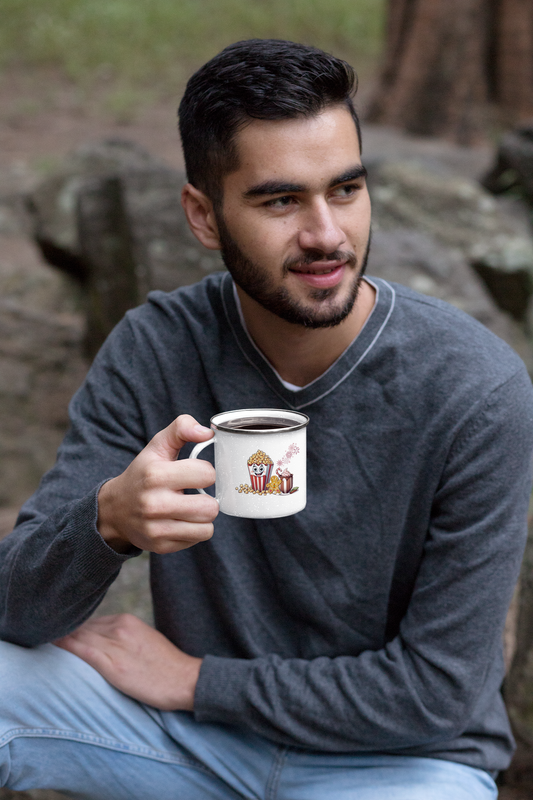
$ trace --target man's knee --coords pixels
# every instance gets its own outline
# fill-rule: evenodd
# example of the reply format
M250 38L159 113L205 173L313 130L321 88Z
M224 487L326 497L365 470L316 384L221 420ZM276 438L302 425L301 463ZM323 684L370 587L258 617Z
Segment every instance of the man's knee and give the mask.
M2 697L0 701L0 707L6 702L10 702L21 691L26 692L30 687L37 688L40 673L46 672L48 659L46 652L47 645L35 648L26 648L6 642L0 640L0 684L2 688Z
M47 644L32 648L25 648L8 642L0 641L0 679L3 690L3 695L10 691L18 691L19 687L28 685L30 681L35 688L42 680L46 682L50 672L54 673L54 681L58 680L64 671L62 664L64 662L63 651L51 644Z
M51 644L47 644L32 648L26 648L6 642L0 641L0 685L2 689L0 697L0 743L11 728L26 727L39 727L50 724L50 708L61 704L66 695L76 694L75 686L80 680L80 673L88 666L71 654Z

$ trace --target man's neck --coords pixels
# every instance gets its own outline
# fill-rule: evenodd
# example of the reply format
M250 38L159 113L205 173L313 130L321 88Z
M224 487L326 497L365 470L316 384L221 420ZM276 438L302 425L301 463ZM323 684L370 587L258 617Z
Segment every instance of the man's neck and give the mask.
M256 345L278 373L282 379L297 386L304 386L319 377L334 363L360 332L374 306L376 291L367 281L363 280L353 309L343 322L333 328L319 328L313 329L287 322L264 308L241 289L236 286L244 319L249 334Z

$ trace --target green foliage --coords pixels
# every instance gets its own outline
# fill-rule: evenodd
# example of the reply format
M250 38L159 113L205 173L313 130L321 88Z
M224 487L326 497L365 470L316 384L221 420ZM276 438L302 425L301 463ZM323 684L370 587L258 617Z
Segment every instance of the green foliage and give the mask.
M385 0L0 0L0 66L18 65L26 67L52 66L57 68L80 85L102 80L118 80L123 86L160 83L162 89L176 85L193 69L231 42L245 38L285 38L316 45L350 60L357 69L374 60L382 42Z

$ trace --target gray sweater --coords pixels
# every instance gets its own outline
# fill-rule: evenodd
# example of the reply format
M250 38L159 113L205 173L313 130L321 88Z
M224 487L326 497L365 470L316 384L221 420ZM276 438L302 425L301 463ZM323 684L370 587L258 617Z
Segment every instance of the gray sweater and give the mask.
M525 541L533 430L532 387L522 363L509 347L475 321L449 305L377 279L377 305L359 336L327 372L298 393L285 388L241 326L228 273L168 294L153 292L145 305L128 313L106 342L71 406L72 427L59 451L57 463L22 510L16 530L0 544L0 637L29 647L72 631L94 611L126 558L110 549L96 532L96 495L101 482L120 473L156 432L186 411L208 426L211 415L224 410L257 406L297 408L308 414L308 505L299 515L274 520L249 520L218 515L212 540L176 554L151 557L151 575L157 627L188 654L205 656L195 697L195 719L246 726L276 742L317 751L398 753L449 759L493 771L507 766L514 746L499 690L503 675L501 635Z

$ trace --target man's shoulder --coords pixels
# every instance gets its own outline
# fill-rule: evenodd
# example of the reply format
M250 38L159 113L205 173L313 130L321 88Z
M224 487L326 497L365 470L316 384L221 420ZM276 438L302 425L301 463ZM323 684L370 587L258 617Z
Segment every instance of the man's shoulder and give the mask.
M228 328L221 293L221 286L225 273L213 273L194 285L184 286L170 292L154 291L149 293L144 303L128 311L108 337L97 357L96 362L116 361L124 364L129 360L124 358L125 353L136 353L132 363L136 364L141 356L151 357L155 354L163 354L174 359L189 359L191 352L210 352L223 340L227 339Z
M175 321L179 319L192 319L196 318L200 321L205 318L219 315L222 309L221 286L225 276L226 272L218 272L209 275L199 282L189 285L180 287L170 292L155 290L150 292L144 304L128 312L130 320L140 320L147 318Z
M435 363L447 362L451 368L453 363L458 370L467 367L475 372L510 374L524 368L523 362L510 345L469 314L449 303L434 297L421 294L403 285L388 282L394 295L394 308L388 328L389 336L407 353L411 352L422 365L424 355Z
M152 331L160 335L167 333L173 336L179 331L214 331L218 323L223 322L224 315L221 288L226 272L217 272L207 276L199 282L177 288L170 292L164 292L159 290L151 291L143 304L127 312L126 321L134 330Z
M379 283L387 283L392 289L395 295L395 304L405 309L411 318L419 318L427 320L434 326L440 326L447 328L466 330L479 333L482 337L502 341L488 330L485 326L463 310L451 303L429 295L423 294L404 285L390 281L379 280Z
M473 409L506 391L520 400L521 408L530 409L532 402L531 382L523 362L511 347L478 321L461 310L441 300L423 295L404 286L375 279L378 290L391 299L388 318L364 367L372 379L385 388L389 395L393 392L397 408L403 404L406 410L432 408L449 409L450 418L459 418Z

